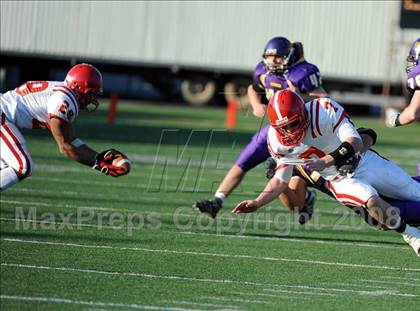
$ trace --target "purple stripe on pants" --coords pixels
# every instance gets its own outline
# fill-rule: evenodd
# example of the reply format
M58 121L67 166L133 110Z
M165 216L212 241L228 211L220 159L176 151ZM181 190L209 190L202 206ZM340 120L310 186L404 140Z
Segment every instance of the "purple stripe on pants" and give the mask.
M420 225L420 202L404 200L397 200L388 198L384 198L388 203L395 207L397 207L400 211L400 215L401 217L406 223ZM413 179L420 183L420 176L416 176L418 177L413 177Z

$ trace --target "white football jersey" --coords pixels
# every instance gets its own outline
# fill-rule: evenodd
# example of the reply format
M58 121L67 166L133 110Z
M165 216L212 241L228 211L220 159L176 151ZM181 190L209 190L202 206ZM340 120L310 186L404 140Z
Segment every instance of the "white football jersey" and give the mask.
M361 138L342 106L328 98L319 98L306 103L305 107L308 113L309 124L305 138L299 145L291 147L285 146L281 144L278 138L278 132L272 127L269 129L267 141L269 150L271 155L277 162L276 177L285 182L289 181L292 175L293 169L293 165L305 158L321 158L327 154L332 152L338 148L347 137L354 137ZM338 173L334 165L319 172L322 176L328 180L333 180L337 178Z
M54 81L30 81L23 84L19 87L13 90L1 95L1 110L11 122L20 128L49 128L50 122L52 118L58 118L66 122L73 122L79 111L76 97L72 90L65 86L64 82Z

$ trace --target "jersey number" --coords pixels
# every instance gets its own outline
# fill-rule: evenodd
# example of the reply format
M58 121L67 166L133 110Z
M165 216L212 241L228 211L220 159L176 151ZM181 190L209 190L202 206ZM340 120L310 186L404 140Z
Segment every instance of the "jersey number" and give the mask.
M24 96L29 94L32 93L40 92L46 90L48 87L48 82L46 81L30 81L25 83L20 86L15 90L18 95Z
M309 77L310 82L313 86L317 88L318 87L320 86L322 82L321 81L320 73L319 72L315 74L311 74Z
M411 78L407 80L408 86L409 84L410 89L415 89L415 85L418 85L416 86L420 87L420 75L417 75L415 78L415 84L414 82L414 78Z

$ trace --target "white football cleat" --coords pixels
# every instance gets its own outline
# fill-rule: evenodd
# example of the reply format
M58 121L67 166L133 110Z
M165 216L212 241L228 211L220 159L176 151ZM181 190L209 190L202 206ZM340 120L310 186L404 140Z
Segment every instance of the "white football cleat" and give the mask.
M420 230L411 226L407 225L407 227L405 231L403 231L407 234L402 234L404 240L412 247L416 254L416 255L420 257Z

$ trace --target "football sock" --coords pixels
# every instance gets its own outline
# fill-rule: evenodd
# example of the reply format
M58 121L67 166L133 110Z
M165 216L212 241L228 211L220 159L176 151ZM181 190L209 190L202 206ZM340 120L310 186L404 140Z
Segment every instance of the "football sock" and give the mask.
M403 234L413 236L415 236L418 231L418 229L416 229L416 228L409 225L406 225L406 226L403 232L401 233Z
M10 167L8 167L0 170L0 190L4 190L19 182L18 176L17 175L14 169Z
M215 192L214 198L216 198L222 201L223 204L224 200L226 197L224 193L220 191L216 191L216 194Z

